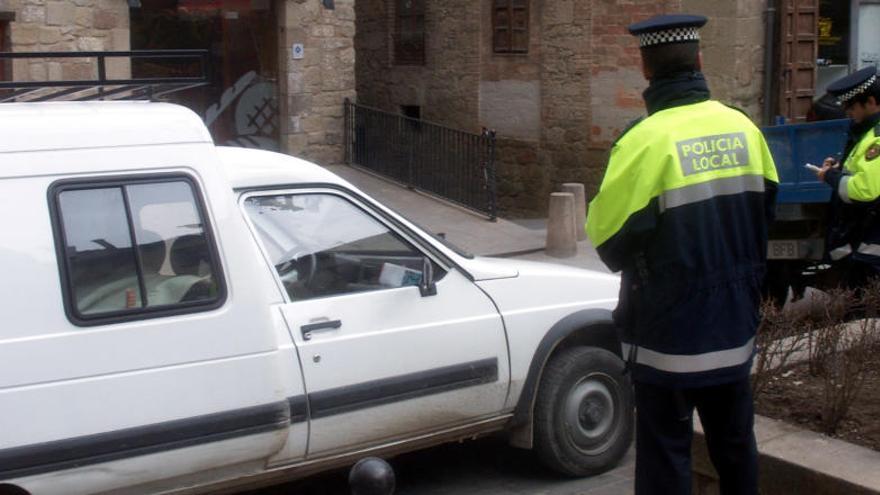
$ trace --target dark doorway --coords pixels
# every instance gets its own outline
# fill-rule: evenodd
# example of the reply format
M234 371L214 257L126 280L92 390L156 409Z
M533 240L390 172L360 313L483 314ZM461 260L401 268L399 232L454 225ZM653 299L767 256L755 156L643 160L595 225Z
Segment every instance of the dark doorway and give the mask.
M140 7L131 8L131 49L208 49L211 55L209 72L211 81L209 86L182 92L173 96L173 101L187 106L203 117L217 144L277 150L279 141L278 66L278 25L273 0L141 0ZM163 75L184 75L191 72L190 68L160 60L134 62L132 69L133 77L153 77Z
M406 117L413 119L417 119L417 120L421 118L421 107L417 105L401 105L401 113Z
M10 51L9 46L9 22L13 17L10 13L0 12L0 52L6 52ZM11 81L12 79L11 60L0 61L0 81Z

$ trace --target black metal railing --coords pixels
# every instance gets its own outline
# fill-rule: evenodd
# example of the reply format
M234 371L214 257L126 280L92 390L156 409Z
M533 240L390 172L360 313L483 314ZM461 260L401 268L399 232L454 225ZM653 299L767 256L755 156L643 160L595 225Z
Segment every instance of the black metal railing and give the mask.
M495 131L485 130L479 135L359 105L345 100L345 122L346 162L360 167L486 215L492 220L497 219L497 192L495 162Z
M28 81L0 81L0 102L32 102L56 100L71 100L75 101L121 99L156 99L168 94L205 85L209 83L209 54L207 50L153 50L74 52L0 52L0 63L9 63L13 60L21 59L30 60L74 59L94 62L93 78L77 80ZM191 69L184 74L154 77L124 78L107 77L107 60L122 59L132 64L149 60L159 60L168 61Z

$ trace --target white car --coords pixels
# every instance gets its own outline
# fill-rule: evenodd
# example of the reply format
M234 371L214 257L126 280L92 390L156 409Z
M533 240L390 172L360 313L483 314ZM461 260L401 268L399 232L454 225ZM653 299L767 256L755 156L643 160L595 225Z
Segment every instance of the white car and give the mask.
M549 467L571 476L595 474L616 465L632 438L632 402L610 311L615 306L619 282L616 276L552 265L475 257L462 254L321 167L282 154L215 146L198 116L180 106L142 102L1 104L0 112L0 340L0 491L35 494L228 492L278 482L349 464L369 455L384 456L505 430L514 446L532 448Z

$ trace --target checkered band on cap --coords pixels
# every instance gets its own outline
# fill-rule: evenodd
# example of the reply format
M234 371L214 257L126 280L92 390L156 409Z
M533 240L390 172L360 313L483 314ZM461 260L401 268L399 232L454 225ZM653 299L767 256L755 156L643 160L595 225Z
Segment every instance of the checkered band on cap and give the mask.
M681 28L676 28L639 34L640 48L671 43L693 41L700 41L698 29L693 27L683 27Z
M869 78L868 80L858 86L847 92L837 97L841 103L845 103L862 93L869 89L877 80L877 76L875 75Z

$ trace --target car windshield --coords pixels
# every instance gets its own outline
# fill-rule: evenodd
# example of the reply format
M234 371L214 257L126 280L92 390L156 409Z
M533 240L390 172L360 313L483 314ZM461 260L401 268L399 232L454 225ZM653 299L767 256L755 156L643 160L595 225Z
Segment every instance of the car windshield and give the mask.
M446 247L453 251L457 254L467 259L473 259L475 255L445 238L445 236L442 236L434 232L430 229L409 217L401 213L397 210L385 204L382 205L387 209L390 210L399 216L405 219L409 222L441 243Z

